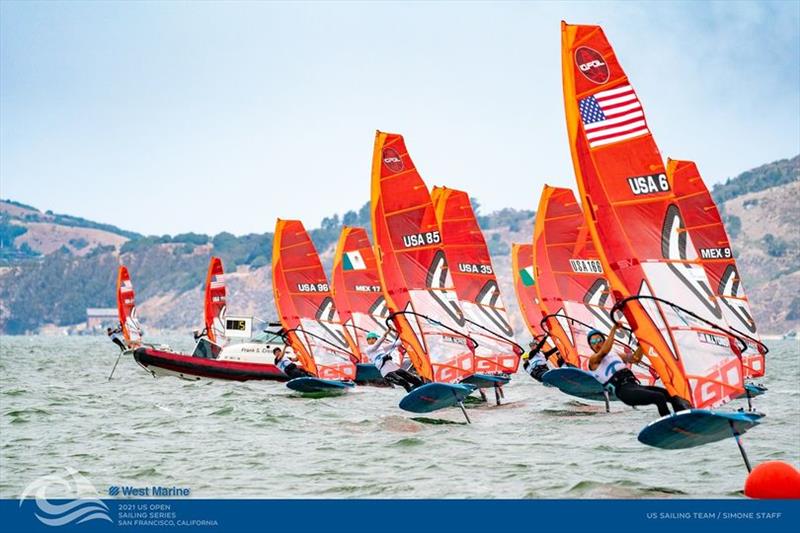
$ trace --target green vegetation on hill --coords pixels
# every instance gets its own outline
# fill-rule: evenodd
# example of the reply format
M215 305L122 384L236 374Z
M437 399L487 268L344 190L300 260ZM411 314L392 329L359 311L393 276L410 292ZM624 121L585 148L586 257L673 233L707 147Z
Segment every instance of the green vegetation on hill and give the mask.
M800 179L800 154L790 159L785 159L766 164L743 173L722 183L715 184L712 190L712 194L716 202L720 204L726 201L748 193L756 192L788 183Z
M41 324L54 323L61 325L69 325L85 320L86 307L114 306L117 259L110 252L78 258L64 251L57 251L41 261L23 269L19 268L4 276L0 285L0 298L5 304L6 309L0 325L5 333L18 334L36 330Z
M24 262L39 256L26 242L19 246L16 245L15 239L23 235L27 232L27 228L21 225L9 223L9 218L4 215L0 215L0 265L5 265Z
M116 267L120 260L130 267L139 300L198 289L203 282L210 254L221 256L227 272L243 265L253 269L268 265L271 261L272 233L252 234L238 236L225 232L213 236L191 233L175 235L144 236L105 224L99 224L77 217L40 212L17 202L2 201L30 211L22 216L0 215L0 264L13 265L0 278L0 331L10 333L32 332L45 323L68 325L84 321L86 307L113 306ZM13 241L26 232L25 221L38 221L99 229L128 237L128 241L121 245L119 258L115 246L96 246L83 257L76 257L66 247L41 258L25 244L16 247ZM754 169L715 187L713 193L717 202L798 180L800 156ZM477 200L472 199L473 208L484 231L490 251L494 256L507 256L509 249L505 230L517 232L534 217L534 211L508 208L484 215ZM364 227L371 234L370 207L366 202L358 209L324 218L318 228L307 228L318 251L325 253L336 243L343 225ZM795 267L790 260L796 253L787 235L766 233L756 245L765 251L771 261L782 261L788 266L775 270L782 276ZM741 218L723 211L727 228L734 241L743 232ZM68 241L74 249L85 252L88 243L80 238ZM800 304L796 298L789 312L790 317L800 314Z
M101 230L131 239L141 237L141 235L135 232L123 230L114 225L95 222L76 216L55 213L49 209L44 213L33 207L23 203L6 199L0 199L0 203L4 203L25 209L30 212L20 216L10 216L6 214L2 216L29 222L48 222L60 225L74 227L78 227Z

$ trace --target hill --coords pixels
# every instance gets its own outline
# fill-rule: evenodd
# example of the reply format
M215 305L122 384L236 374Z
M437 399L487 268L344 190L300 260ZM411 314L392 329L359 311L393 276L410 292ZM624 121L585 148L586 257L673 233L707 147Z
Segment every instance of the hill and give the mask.
M201 317L201 288L209 255L220 255L229 273L229 313L248 314L274 321L270 264L272 233L237 236L225 232L213 236L191 233L169 236L145 236L75 217L40 211L32 207L6 200L0 206L0 332L15 334L34 332L47 325L66 327L85 322L85 308L114 306L115 266L121 261L129 266L137 291L140 314L147 328L186 329L196 327ZM755 168L712 188L723 214L758 322L763 332L780 333L800 327L800 298L793 289L800 281L800 237L797 233L800 156ZM472 200L489 245L506 305L510 308L516 331L525 332L513 292L509 244L531 240L534 211L509 209L483 214L477 201ZM343 224L370 227L368 203L358 209L324 218L320 227L309 230L326 267L330 270L334 247Z

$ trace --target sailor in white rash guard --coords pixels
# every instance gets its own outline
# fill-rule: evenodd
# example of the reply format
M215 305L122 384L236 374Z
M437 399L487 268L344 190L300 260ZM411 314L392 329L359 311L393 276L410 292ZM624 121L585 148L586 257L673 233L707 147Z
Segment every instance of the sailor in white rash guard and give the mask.
M401 341L399 337L394 341L385 345L384 344L389 333L389 329L381 336L374 332L369 332L366 337L369 346L365 351L366 354L380 372L384 379L390 383L401 386L408 392L424 383L419 377L399 367L392 359L393 352L401 345Z

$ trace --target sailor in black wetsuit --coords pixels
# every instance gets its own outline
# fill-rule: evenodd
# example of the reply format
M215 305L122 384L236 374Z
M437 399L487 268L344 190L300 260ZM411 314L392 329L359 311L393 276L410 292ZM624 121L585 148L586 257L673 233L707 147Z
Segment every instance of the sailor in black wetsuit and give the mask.
M625 356L625 360L616 353L612 352L614 337L619 325L615 324L606 336L596 330L591 330L587 336L588 342L594 353L589 360L588 372L594 376L600 383L612 389L617 398L627 405L632 406L656 405L661 416L666 416L670 414L668 404L672 405L675 412L691 408L690 403L678 396L671 396L667 390L661 387L641 385L631 370L627 367L627 363L637 363L642 360L643 352L641 345L632 354Z
M289 356L285 355L281 348L276 347L272 350L275 357L275 365L292 379L303 377L315 377L311 373L297 366L293 360Z
M523 368L531 377L537 381L542 382L542 376L551 368L548 364L548 359L552 356L556 356L554 363L558 366L563 366L563 360L558 352L558 348L554 346L552 348L546 346L548 335L537 335L529 344L530 351L522 356L523 364Z

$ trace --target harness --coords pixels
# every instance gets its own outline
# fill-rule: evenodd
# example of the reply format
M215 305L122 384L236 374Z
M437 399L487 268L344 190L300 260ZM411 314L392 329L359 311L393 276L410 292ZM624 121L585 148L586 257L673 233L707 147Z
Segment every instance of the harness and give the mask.
M628 384L632 384L639 385L639 382L633 373L629 368L624 368L614 373L605 386L611 393L616 393L616 389Z

